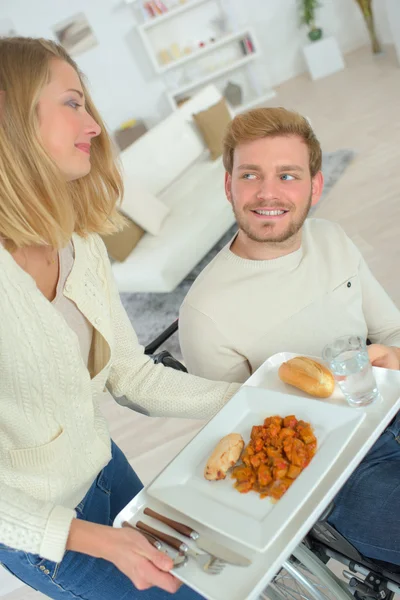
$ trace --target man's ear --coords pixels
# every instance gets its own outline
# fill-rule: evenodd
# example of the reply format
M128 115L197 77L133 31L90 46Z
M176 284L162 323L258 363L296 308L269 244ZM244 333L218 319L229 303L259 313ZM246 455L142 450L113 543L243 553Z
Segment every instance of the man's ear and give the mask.
M323 175L321 171L319 171L312 179L312 191L311 196L312 200L311 205L314 206L317 204L320 199L324 186L324 179Z
M229 202L232 203L231 184L232 186L232 177L227 171L225 174L225 190L226 196Z

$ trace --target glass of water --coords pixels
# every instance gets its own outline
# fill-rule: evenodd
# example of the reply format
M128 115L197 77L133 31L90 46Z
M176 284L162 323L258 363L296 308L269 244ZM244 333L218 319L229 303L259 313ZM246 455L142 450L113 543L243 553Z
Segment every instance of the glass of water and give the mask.
M348 403L352 407L360 407L365 406L373 402L378 397L379 393L372 369L368 354L365 340L358 336L347 336L336 339L333 343L326 346L323 351L323 358L327 362L345 397Z

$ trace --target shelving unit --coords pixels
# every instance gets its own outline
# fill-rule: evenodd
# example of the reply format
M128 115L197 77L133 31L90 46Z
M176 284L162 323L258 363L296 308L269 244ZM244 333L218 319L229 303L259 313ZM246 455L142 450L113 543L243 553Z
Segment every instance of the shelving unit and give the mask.
M156 17L150 19L139 26L143 30L148 30L156 26L166 22L166 21L179 15L187 11L197 7L211 0L186 0L186 2L179 7L172 9L165 13Z
M248 28L237 31L229 30L229 16L222 6L230 0L186 0L185 3L138 25L138 31L155 73L166 78L166 96L171 110L176 110L181 102L210 82L218 82L221 89L224 85L223 78L234 73L234 82L241 86L244 98L240 107L231 107L233 114L260 104L275 96L275 91L265 88L251 70L254 63L261 55L258 42L253 31ZM238 77L245 70L247 74L246 85L251 91L244 92L239 80L243 82L243 76ZM214 33L211 25L225 20L226 27Z
M172 92L171 97L179 96L200 87L202 87L215 79L220 77L244 66L249 63L257 57L257 53L254 53L232 64L214 71L200 79L196 80L191 83L182 86L176 89Z
M232 109L233 114L235 115L240 113L262 105L276 96L276 91L272 90L261 96L256 96L251 100L242 104L239 106Z
M191 61L202 57L205 55L234 41L238 41L249 35L249 30L243 30L239 32L225 35L220 39L211 44L179 59L177 59L162 67L158 67L157 70L160 74L167 72L173 69L178 68Z

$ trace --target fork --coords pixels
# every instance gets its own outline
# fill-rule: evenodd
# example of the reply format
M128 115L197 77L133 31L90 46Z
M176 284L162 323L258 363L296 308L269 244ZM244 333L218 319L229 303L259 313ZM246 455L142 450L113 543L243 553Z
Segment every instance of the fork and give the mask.
M140 521L136 523L136 528L150 534L177 550L194 559L204 572L211 575L216 575L222 572L226 564L225 562L210 554L205 553L203 554L191 549L188 545L178 538L169 535L155 529Z
M166 553L165 546L153 535L149 533L139 529L127 521L122 522L122 527L128 527L136 531L145 537L149 542L152 545L159 551ZM188 557L186 554L180 551L173 559L173 568L177 568L183 566L187 563Z

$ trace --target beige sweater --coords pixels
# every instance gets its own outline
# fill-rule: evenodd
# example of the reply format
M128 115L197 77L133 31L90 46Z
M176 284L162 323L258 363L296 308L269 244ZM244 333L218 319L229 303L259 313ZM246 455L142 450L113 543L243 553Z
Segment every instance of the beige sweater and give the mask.
M62 560L71 521L75 515L74 507L81 501L99 472L110 460L110 439L107 425L98 407L98 396L104 392L106 385L115 396L126 396L128 404L140 405L152 415L209 418L235 393L239 386L206 381L155 364L145 356L119 298L104 245L99 236L91 236L86 240L74 235L75 261L63 293L74 302L94 328L92 349L89 359L89 371L82 358L78 338L55 307L41 294L32 278L19 267L8 252L0 246L0 543L56 561Z
M242 382L269 357L282 351L321 356L324 346L338 336L354 334L370 338L372 342L400 346L400 312L371 273L359 251L338 224L314 218L305 221L301 248L296 252L274 260L257 261L240 258L231 252L229 243L202 272L191 288L181 308L179 329L182 352L189 372L211 379ZM394 267L393 276L397 276L398 269Z

